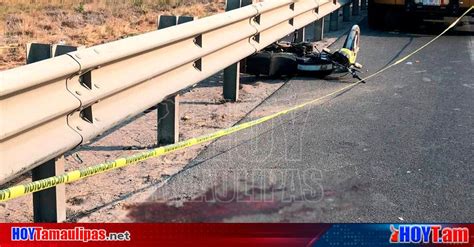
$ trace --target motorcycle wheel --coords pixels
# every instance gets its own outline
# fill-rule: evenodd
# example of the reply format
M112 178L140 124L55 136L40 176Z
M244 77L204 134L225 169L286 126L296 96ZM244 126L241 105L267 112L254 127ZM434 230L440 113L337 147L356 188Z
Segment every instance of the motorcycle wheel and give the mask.
M348 35L344 43L343 47L350 50L354 52L354 53L356 56L358 52L360 47L360 28L358 25L354 25Z

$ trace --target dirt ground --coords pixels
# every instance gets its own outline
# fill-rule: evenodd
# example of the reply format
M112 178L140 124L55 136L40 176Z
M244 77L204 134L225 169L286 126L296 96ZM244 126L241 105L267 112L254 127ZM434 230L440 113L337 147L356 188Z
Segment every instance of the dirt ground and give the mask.
M169 178L179 172L205 148L210 143L206 143L164 156L141 162L137 164L88 178L66 185L67 209L67 221L74 222L119 222L130 221L127 217L127 208L130 203L143 201ZM241 81L240 98L238 102L225 102L222 98L222 75L218 74L182 92L180 98L180 140L184 140L232 126L238 122L285 83L284 79L270 80L272 79L258 80L252 76L241 75ZM157 126L157 117L156 110L142 114L120 125L104 134L92 142L68 153L65 156L67 171L73 170L128 156L155 146ZM5 203L0 203L0 222L31 222L33 218L32 211L32 196L28 195ZM340 31L328 34L324 40L316 44L320 49L333 43L348 30L351 24L347 22ZM10 182L0 187L4 188L12 185L31 181L29 173ZM267 112L253 112L256 116L269 114L280 109L275 108ZM277 108L286 107L282 105Z

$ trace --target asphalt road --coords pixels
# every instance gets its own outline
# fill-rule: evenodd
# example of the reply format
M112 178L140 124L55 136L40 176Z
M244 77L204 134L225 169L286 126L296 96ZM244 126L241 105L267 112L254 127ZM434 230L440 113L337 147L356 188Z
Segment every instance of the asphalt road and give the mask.
M223 222L474 222L474 186L474 39L473 32L455 32L443 37L402 64L331 100L318 105L314 105L259 126L216 141L182 172L172 178L146 203L131 208L130 215L136 221ZM364 21L361 25L363 37L359 60L370 74L428 42L435 35L371 31ZM309 78L293 78L255 111L245 121L321 96L344 86L351 78L320 80ZM333 47L340 47L343 41L338 41Z

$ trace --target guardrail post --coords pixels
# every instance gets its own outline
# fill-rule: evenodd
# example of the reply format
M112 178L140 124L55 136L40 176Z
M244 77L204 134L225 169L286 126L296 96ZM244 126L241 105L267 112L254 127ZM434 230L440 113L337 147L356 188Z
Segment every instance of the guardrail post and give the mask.
M162 29L173 26L177 25L177 18L176 16L164 15L160 15L158 18L158 25L157 29Z
M223 70L223 96L225 100L237 101L239 97L240 71L240 62L233 64ZM225 11L229 11L240 8L240 7L251 4L253 2L250 0L226 0L226 6Z
M239 68L240 72L241 72L245 73L246 71L247 58L241 59ZM248 6L249 5L253 4L253 0L241 0L240 7ZM236 100L238 99L238 95L237 94Z
M179 16L177 19L177 25L192 21L195 19L194 17L190 16Z
M66 206L65 185L62 184L55 187L38 192L33 193L33 200L34 222L62 222L66 220ZM54 45L33 43L27 45L27 63L29 64L56 56L58 56L77 50L77 47L64 45ZM57 157L59 158L52 159L32 169L32 182L53 176L64 174L64 160L63 156Z
M66 206L65 185L63 184L39 192L33 193L33 200L34 222L62 222L66 220ZM54 176L60 175L64 173L64 159L61 157L46 162L37 167L32 170L32 180L35 181Z
M173 95L157 105L157 145L164 145L177 143L179 140L179 95ZM162 29L173 26L188 22L194 20L194 17L188 16L178 16L160 15L158 21L158 29Z
M253 2L253 0L241 0L240 7L245 7L243 6L251 5Z
M173 26L181 24L188 22L193 21L195 18L191 16L180 16L164 15L160 15L158 18L158 25L157 29L162 29Z
M179 95L173 95L159 104L157 108L158 108L157 134L158 139L157 144L160 145L164 145L177 143L179 140Z
M343 7L343 21L348 22L346 21L350 21L350 4L345 4Z
M324 36L324 27L325 23L324 22L324 18L320 18L319 20L314 23L315 24L315 28L314 41L318 41L323 40Z
M336 10L330 14L330 31L334 31L338 30L339 18L339 9Z
M27 52L26 63L29 64L37 62L43 60L48 59L52 57L52 52L51 45L49 44L31 43L27 44Z
M239 97L240 72L240 63L236 63L224 69L223 78L224 85L223 88L223 93L224 99L233 101L237 101Z
M226 0L225 10L226 12L229 11L234 10L240 8L241 4L241 0Z
M361 0L361 7L360 5L361 9L362 10L366 10L367 8L367 0Z
M352 15L354 16L358 16L359 14L359 0L353 0L352 7L353 5Z
M306 30L304 29L307 27L305 27L298 29L295 33L296 36L295 39L296 42L301 42L305 41L306 34Z

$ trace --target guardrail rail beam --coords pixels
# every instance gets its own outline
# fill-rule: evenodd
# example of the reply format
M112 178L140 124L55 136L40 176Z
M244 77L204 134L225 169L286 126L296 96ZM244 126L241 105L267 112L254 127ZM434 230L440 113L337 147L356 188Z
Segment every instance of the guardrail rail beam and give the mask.
M281 0L263 1L247 6L253 0L227 0L226 12L196 20L191 17L162 16L158 21L158 30L78 50L74 47L58 45L54 46L37 44L29 47L27 59L30 64L0 72L0 156L3 160L0 171L0 185L33 169L33 180L60 174L64 169L59 158L76 147L88 143L98 136L130 118L136 116L149 109L157 108L157 144L175 143L178 139L179 92L224 70L223 96L229 100L238 100L240 65L244 65L245 58L294 32L306 28L308 37L313 33L316 40L322 39L324 30L329 30L331 22L338 24L338 9L352 1L348 0ZM61 189L63 185L34 194L35 221L56 222L64 220L64 193ZM300 35L303 40L310 38ZM28 150L28 155L24 155L24 150ZM353 4L358 6L358 0Z

